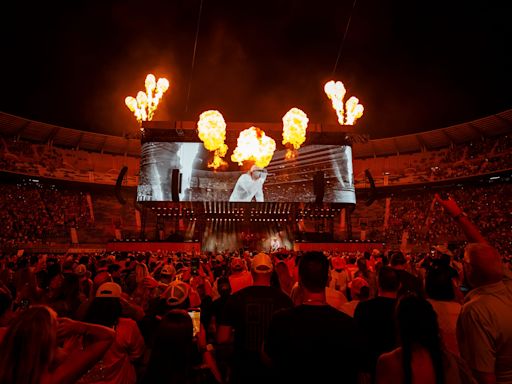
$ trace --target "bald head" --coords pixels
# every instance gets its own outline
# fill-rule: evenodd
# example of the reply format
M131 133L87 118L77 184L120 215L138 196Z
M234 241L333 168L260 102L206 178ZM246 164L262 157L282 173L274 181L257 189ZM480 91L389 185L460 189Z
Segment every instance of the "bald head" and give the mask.
M465 249L465 253L464 257L465 261L469 265L465 272L470 284L475 287L498 282L503 279L503 267L500 255L495 248L487 244L481 243L470 243Z

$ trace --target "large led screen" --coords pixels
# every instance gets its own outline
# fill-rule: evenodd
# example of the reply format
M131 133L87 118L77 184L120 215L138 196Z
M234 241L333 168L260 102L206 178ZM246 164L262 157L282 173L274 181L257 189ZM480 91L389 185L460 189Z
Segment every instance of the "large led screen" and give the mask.
M286 149L276 150L271 161L267 167L261 168L247 164L241 166L230 161L227 155L228 167L215 171L207 166L212 154L204 148L203 143L189 142L145 142L142 146L139 183L137 195L138 201L209 201L254 202L355 203L355 195L351 147L347 145L306 145L299 149L294 158L285 160Z

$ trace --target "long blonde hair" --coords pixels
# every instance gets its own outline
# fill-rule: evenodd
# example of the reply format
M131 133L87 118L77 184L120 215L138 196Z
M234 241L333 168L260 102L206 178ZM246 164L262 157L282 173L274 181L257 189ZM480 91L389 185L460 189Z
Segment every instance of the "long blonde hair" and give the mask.
M34 306L27 309L20 314L10 326L0 345L0 383L11 384L39 384L43 375L48 369L53 360L57 344L57 318L55 312L47 306Z
M143 283L145 277L149 276L149 272L147 266L143 263L137 263L135 267L135 271L136 283L138 284Z

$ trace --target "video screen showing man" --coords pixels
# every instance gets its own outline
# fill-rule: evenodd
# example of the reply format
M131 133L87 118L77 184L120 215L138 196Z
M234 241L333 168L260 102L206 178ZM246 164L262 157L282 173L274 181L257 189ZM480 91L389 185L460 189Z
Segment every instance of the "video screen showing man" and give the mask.
M253 165L250 170L239 177L229 199L230 202L252 202L254 198L256 202L264 202L263 185L268 175L268 173L266 169Z

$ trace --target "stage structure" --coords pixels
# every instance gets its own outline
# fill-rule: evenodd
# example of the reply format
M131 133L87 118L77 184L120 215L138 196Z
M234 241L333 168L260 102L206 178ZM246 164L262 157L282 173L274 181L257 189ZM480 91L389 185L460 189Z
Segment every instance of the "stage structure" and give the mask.
M227 148L224 159L216 160L215 169L211 165L218 152L208 151L200 140L196 122L177 122L143 121L141 128L141 159L137 201L147 213L156 215L156 239L166 240L170 231L173 242L188 239L201 241L205 250L217 249L227 241L226 236L235 236L235 240L227 242L233 246L247 246L246 238L251 238L251 233L268 232L267 240L290 248L294 241L304 240L306 222L315 222L312 232L318 232L318 242L336 238L335 223L340 223L346 234L345 239L351 239L350 215L356 204L352 163L352 142L365 140L364 136L355 134L353 126L309 124L305 141L298 150L290 151L290 147L281 144L283 124L227 123L225 131L225 144ZM254 161L232 161L236 147L240 145L239 133L254 125L258 127L256 134L274 138L275 148L264 165ZM273 233L286 232L287 244L281 239L276 240ZM142 228L149 230L143 222Z

